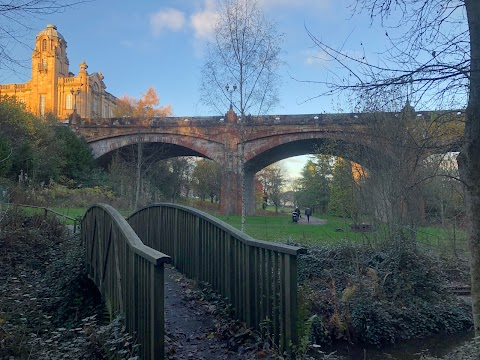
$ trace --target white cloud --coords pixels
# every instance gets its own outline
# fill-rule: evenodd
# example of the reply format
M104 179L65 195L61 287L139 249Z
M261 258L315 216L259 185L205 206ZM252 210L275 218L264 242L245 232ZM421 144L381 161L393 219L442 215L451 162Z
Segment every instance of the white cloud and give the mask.
M218 18L218 14L215 8L215 4L213 0L206 0L205 3L205 9L204 9L193 14L190 18L191 25L194 30L195 37L200 38L208 38L212 32Z
M205 0L205 4L204 9L198 11L190 16L190 24L194 30L195 37L201 39L208 38L212 33L219 16L218 12L217 12L214 0ZM259 0L259 5L266 9L274 9L279 7L314 8L327 8L330 4L331 0Z
M177 31L181 30L184 26L186 22L184 13L178 10L169 8L162 10L150 15L150 24L151 30L154 36L159 36L163 30Z
M305 59L304 61L306 65L313 65L324 64L329 60L329 56L323 51L319 50L314 51L312 50L308 50L306 51L305 52Z

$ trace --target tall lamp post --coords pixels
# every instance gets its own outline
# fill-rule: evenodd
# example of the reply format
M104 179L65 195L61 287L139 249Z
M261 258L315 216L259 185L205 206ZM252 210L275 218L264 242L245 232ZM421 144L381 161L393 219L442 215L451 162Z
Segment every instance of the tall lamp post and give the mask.
M232 96L233 92L237 89L237 85L235 84L234 83L233 88L230 89L230 87L227 83L225 87L225 88L227 92L228 94L229 92L230 98L230 109L234 108L233 107L232 102Z
M79 95L81 90L79 89L81 88L77 88L76 92L73 88L70 91L70 92L74 98L74 108L73 113L76 113L76 99L77 95Z

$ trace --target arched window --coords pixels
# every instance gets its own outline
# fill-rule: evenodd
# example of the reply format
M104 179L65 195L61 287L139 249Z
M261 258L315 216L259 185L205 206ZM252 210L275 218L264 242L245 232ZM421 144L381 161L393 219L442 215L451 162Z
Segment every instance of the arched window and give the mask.
M48 40L44 39L42 41L42 51L46 51L47 49L47 41Z

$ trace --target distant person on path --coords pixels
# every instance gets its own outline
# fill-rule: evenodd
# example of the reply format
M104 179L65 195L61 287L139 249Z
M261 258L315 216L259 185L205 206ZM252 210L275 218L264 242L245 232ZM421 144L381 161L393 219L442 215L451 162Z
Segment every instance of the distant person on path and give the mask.
M294 211L297 213L297 218L300 219L301 218L301 214L299 209L297 206Z
M305 214L307 218L307 222L309 223L309 219L311 214L311 210L310 207L307 207L305 210Z

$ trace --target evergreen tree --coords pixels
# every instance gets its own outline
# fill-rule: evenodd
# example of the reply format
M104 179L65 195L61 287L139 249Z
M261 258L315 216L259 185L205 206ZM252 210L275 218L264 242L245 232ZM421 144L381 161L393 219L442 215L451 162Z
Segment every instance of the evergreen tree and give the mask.
M333 167L332 178L330 185L330 190L329 213L338 216L354 218L357 212L356 199L356 184L352 172L352 163L338 156Z
M91 177L93 169L95 168L93 154L87 142L83 138L79 138L70 128L62 126L55 126L54 129L55 137L58 143L60 150L59 156L61 159L61 163L60 172L62 176L74 180L79 183L88 183Z
M215 197L220 195L220 184L221 170L219 164L211 160L206 159L202 159L197 161L193 170L192 177L193 186L194 190L199 197L204 201L208 195L213 204Z
M317 155L314 160L308 160L301 172L300 184L300 188L297 196L298 206L303 207L309 206L314 212L325 213L327 212L329 199L329 185L331 178L332 169L331 160L331 156L327 155Z

